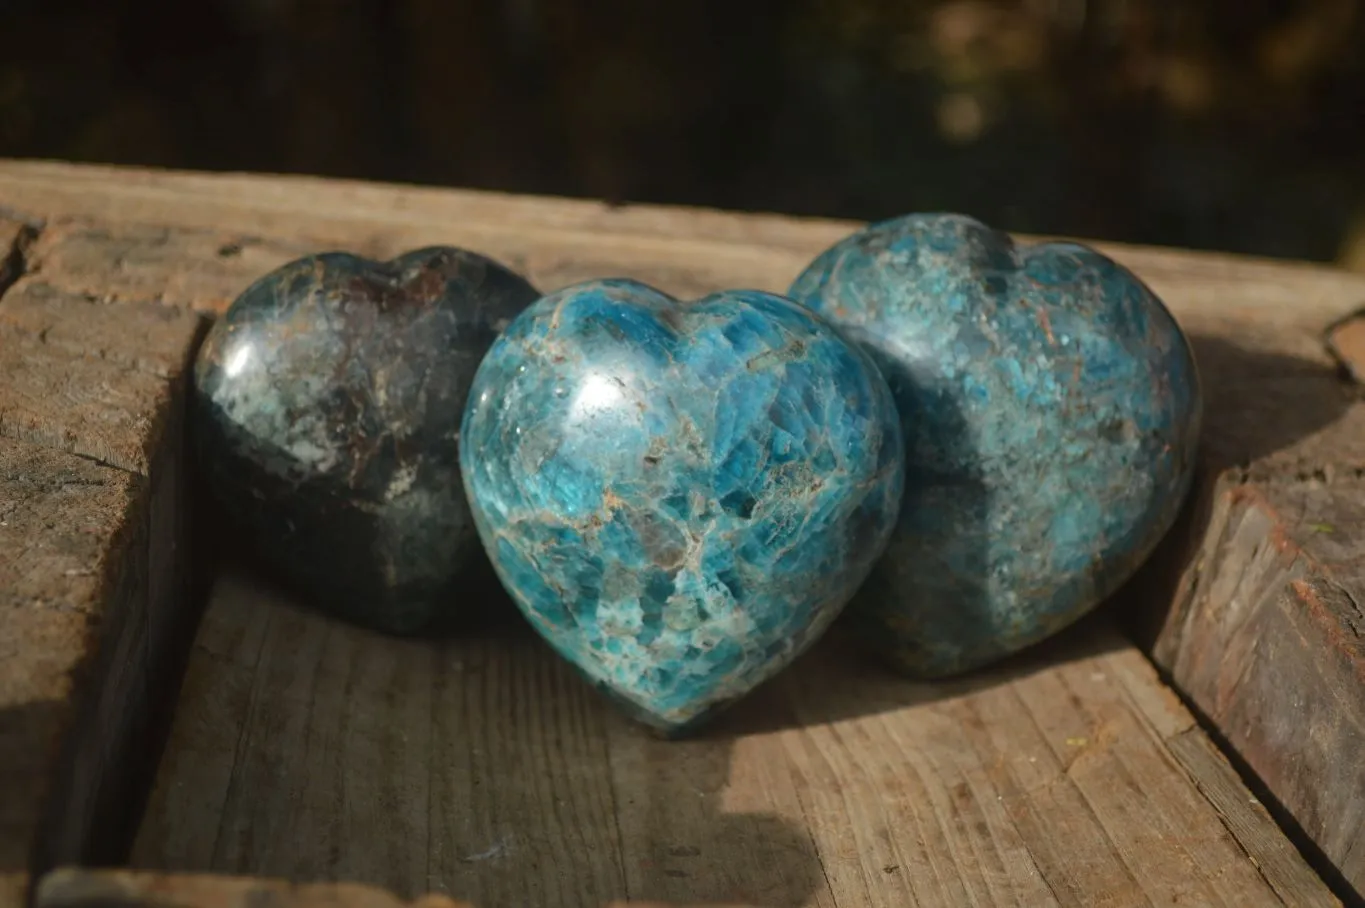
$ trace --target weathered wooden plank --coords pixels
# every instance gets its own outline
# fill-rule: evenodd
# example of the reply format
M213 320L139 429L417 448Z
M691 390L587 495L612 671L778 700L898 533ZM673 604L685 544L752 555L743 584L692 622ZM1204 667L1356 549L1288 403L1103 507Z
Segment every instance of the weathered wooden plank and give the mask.
M280 880L208 875L167 875L118 871L93 871L76 868L63 868L45 876L37 888L34 908L217 908L258 908L264 904L284 908L474 908L468 903L455 901L436 895L428 895L409 901L370 886L350 884L295 884Z
M439 643L384 638L328 621L244 574L221 578L202 625L166 756L133 856L134 866L151 870L265 874L300 880L351 880L377 885L409 898L430 890L486 906L593 905L620 899L798 905L987 905L1196 904L1236 906L1337 904L1264 813L1241 816L1241 838L1200 788L1250 801L1251 796L1224 767L1190 761L1183 772L1172 748L1202 734L1139 652L1094 621L1026 660L954 685L910 684L864 665L836 640L824 646L698 741L662 742L623 720L532 637L510 633ZM1289 881L1271 883L1261 864Z
M0 435L44 445L145 475L152 457L162 448L168 426L174 417L175 381L183 372L201 325L197 315L169 307L131 302L113 307L85 296L55 290L35 279L23 278L4 295L0 313Z
M1204 734L1192 729L1171 738L1168 743L1172 753L1218 811L1220 818L1256 862L1265 877L1287 905L1309 904L1321 893L1321 882L1304 864L1299 854L1279 832L1258 800L1246 797L1247 792L1234 769Z
M133 780L145 781L144 767L155 758L156 746L148 739L155 686L164 682L165 643L160 633L172 624L164 616L182 590L166 554L183 528L176 524L174 469L152 488L145 479L80 458L8 439L0 439L0 875L6 876L9 900L18 897L29 874L61 861L118 859L141 799Z
M493 638L445 649L406 644L340 626L293 606L268 587L239 576L228 576L217 587L217 607L205 615L184 684L175 734L133 855L134 866L263 873L296 879L355 878L412 896L425 891L460 894L481 905L596 904L623 893L603 719L563 665L541 658L534 640ZM565 893L558 888L577 878L580 887Z
M137 480L128 474L60 453L9 440L0 440L0 874L8 878L11 899L21 890L34 860L45 805L70 778L59 766L63 734L75 724L74 690L95 648L95 636L105 603L122 584L120 559L130 542L130 516L136 522Z
M47 220L47 233L28 249L35 275L56 290L93 302L139 300L214 311L258 273L298 251L340 246L378 256L437 241L470 245L503 258L547 289L583 277L614 273L639 277L678 293L699 293L729 284L781 289L812 255L853 225L701 211L607 206L590 203L266 177L216 177L0 161L0 204ZM1206 531L1221 495L1292 489L1320 475L1349 477L1361 468L1365 407L1337 380L1319 340L1320 327L1365 299L1365 279L1324 269L1109 245L1104 246L1162 293L1194 338L1209 392L1205 483L1185 536L1172 538L1165 565L1155 565L1141 612L1159 625L1174 586L1182 565L1182 540L1195 552L1221 531ZM1088 801L1053 784L1029 794L1052 799L1011 815L1011 823L1031 832L1029 859L1047 866L1063 902L1108 878L1124 879L1126 864L1100 861L1088 878L1038 832L1071 822L1065 804L1095 812ZM807 776L758 768L744 775L726 796L801 804ZM1267 677L1298 678L1293 666L1320 658L1310 634L1285 634L1279 649L1260 647L1250 655ZM1218 597L1189 595L1201 576L1190 572L1158 652L1171 653L1174 629ZM1285 695L1275 719L1289 732L1271 742L1283 756L1310 731ZM1323 836L1351 829L1350 796L1324 799ZM921 854L919 866L944 872L944 846L938 839ZM994 892L991 873L954 884L960 893ZM1019 853L1002 839L990 873L1015 866ZM1148 682L1125 690L1144 703L1160 701L1160 686ZM1177 884L1155 876L1138 882L1160 897ZM625 863L627 885L657 878ZM1301 699L1315 692L1292 679L1285 686ZM1226 725L1225 718L1188 686L1204 710ZM1147 811L1142 822L1160 830L1164 815ZM1259 546L1271 545L1284 534L1267 528ZM630 843L618 832L623 849L654 847L642 839ZM1289 780L1266 777L1273 790L1293 788ZM826 902L850 885L827 883ZM496 894L515 890L494 880L486 885ZM1279 764L1291 775L1303 769L1287 759ZM613 770L613 792L626 770ZM849 881L865 875L848 864ZM1345 784L1341 779L1318 779L1313 784ZM1343 703L1360 703L1343 687ZM1132 849L1146 850L1147 840L1133 840ZM119 454L139 464L133 448ZM809 734L800 733L801 747L811 747ZM1287 612L1296 630L1303 616ZM452 793L476 787L461 781Z
M234 876L157 874L122 871L96 871L65 867L46 876L38 887L35 908L226 908L259 908L265 904L282 908L474 908L470 903L453 901L440 895L426 895L409 902L374 887L355 884L296 884L281 880ZM629 908L703 908L694 904L663 904L632 901ZM749 906L708 903L704 908L753 908ZM624 903L612 902L602 908L628 908Z
M1365 624L1355 603L1365 601L1365 577L1357 555L1365 541L1365 410L1358 391L1339 371L1321 333L1332 325L1330 341L1338 358L1349 354L1340 311L1358 308L1363 292L1332 313L1285 298L1285 321L1268 329L1265 320L1236 321L1196 338L1209 398L1203 473L1185 527L1162 546L1140 595L1165 607L1141 610L1132 624L1150 644L1154 658L1266 786L1274 799L1359 893L1365 890L1365 771L1340 755L1358 750L1365 725L1365 657L1359 635Z
M0 205L56 218L96 220L130 234L171 226L206 232L228 244L242 237L275 237L268 244L341 246L374 256L431 243L468 244L523 270L544 290L578 279L615 274L644 278L676 293L699 293L730 285L782 290L815 254L858 226L849 222L656 206L611 206L599 202L291 177L203 174L0 160ZM1258 320L1263 331L1316 319L1318 325L1365 300L1365 276L1300 264L1101 243L1101 247L1137 271L1197 332L1206 327L1225 335L1233 323ZM178 269L205 269L211 243L202 245ZM224 298L220 288L205 298Z
M44 348L54 361L71 360L73 369L84 360L96 360L111 367L146 376L162 387L182 373L202 320L192 312L146 298L132 297L110 302L88 294L61 290L48 283L44 278L21 281L5 295L0 310L0 330L16 345L28 345L28 353ZM154 400L140 403L141 412L159 413L159 406Z
M194 619L183 559L188 522L176 451L168 448L152 480L55 451L0 438L0 874L10 883L0 904L14 904L29 876L57 862L121 860L159 752L161 718L156 715L172 694Z
M188 535L176 386L198 327L196 317L179 311L154 312L132 305L111 316L90 299L54 292L32 277L27 257L37 233L29 221L10 221L12 249L0 298L0 633L0 871L5 877L3 904L20 899L29 878L57 861L117 860L125 849L158 752L156 709L171 695L192 624L184 555Z
M1224 476L1213 489L1210 524L1180 585L1174 609L1157 643L1156 655L1325 854L1355 887L1365 882L1365 851L1360 844L1365 822L1365 765L1344 756L1365 745L1365 618L1360 606L1365 578L1365 486L1354 472L1242 483L1236 476Z
M52 219L28 252L29 267L49 284L68 293L97 296L102 301L150 302L220 313L253 279L295 258L328 248L325 240L296 235L285 239L265 238L238 231L209 228L180 228L151 224L124 224L115 228L89 220ZM356 248L354 252L385 255L385 248Z

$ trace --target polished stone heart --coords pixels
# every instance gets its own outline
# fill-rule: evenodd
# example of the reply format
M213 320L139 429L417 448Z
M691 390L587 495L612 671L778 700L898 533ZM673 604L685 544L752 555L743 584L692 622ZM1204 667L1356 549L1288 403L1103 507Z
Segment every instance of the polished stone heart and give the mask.
M198 457L208 485L236 530L275 573L321 609L382 631L405 634L456 625L469 604L461 601L459 576L479 547L459 474L459 428L469 388L481 358L502 328L540 295L527 281L495 262L466 250L438 247L414 251L386 263L338 252L293 261L250 285L211 329L198 356L194 376L193 427Z
M870 360L824 321L784 298L754 291L730 291L684 304L634 280L605 280L577 285L548 296L517 318L486 355L471 392L463 427L462 467L477 527L502 582L535 627L557 651L641 720L664 733L681 734L776 673L810 645L840 612L884 548L899 505L903 474L899 421L886 383Z
M892 387L902 419L907 456L904 506L889 550L848 612L850 622L905 670L920 676L943 676L978 667L1044 639L1092 609L1134 573L1172 524L1191 482L1201 415L1201 398L1194 357L1168 309L1134 275L1089 247L1063 242L1016 248L1007 235L957 215L914 215L879 224L848 237L816 258L794 283L789 295L831 319L872 354Z

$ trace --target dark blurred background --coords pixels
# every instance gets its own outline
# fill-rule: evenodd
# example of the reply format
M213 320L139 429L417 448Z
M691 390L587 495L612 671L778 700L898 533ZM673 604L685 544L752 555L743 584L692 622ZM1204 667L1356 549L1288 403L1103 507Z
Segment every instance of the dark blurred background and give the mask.
M290 172L868 219L914 210L958 210L1011 229L1337 261L1365 270L1365 0L599 0L0 0L0 154L189 168Z

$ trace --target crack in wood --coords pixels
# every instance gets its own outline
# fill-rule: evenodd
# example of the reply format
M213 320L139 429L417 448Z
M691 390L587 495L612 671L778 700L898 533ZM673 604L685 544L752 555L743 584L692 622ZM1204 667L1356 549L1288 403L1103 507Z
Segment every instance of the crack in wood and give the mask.
M1347 585L1342 583L1331 577L1324 576L1323 581L1343 596L1352 613L1347 615L1343 615L1350 630L1358 637L1365 636L1365 611L1360 602Z
M6 292L28 272L28 253L40 235L40 228L30 223L24 222L19 225L3 259L0 259L0 300L2 300Z

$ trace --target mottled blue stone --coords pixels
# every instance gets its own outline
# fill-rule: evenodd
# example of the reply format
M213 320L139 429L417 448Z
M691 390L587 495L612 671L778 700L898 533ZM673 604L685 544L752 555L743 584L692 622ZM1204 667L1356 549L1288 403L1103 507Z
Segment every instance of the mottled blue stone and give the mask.
M841 241L815 259L791 286L790 296L828 317L869 351L890 383L904 426L907 478L900 520L887 552L848 611L848 621L905 671L924 677L945 676L981 666L1044 639L1089 611L1133 574L1170 527L1191 483L1202 410L1195 360L1184 336L1162 302L1131 273L1089 247L1067 242L1016 247L1008 236L961 215L913 215L874 225Z
M502 328L540 295L526 280L480 254L447 247L431 247L382 263L343 253L325 253L290 262L247 287L208 333L195 365L191 424L199 466L234 532L279 577L319 609L381 631L403 634L452 629L479 604L462 595L464 569L480 548L461 483L458 454L459 428L468 391L482 356Z
M578 284L542 299L516 319L489 351L477 374L463 423L462 467L476 525L500 578L529 620L556 650L639 719L666 734L682 734L780 670L820 636L864 580L893 528L903 485L902 440L891 391L871 361L823 320L781 296L734 290L683 303L636 281L617 279Z

